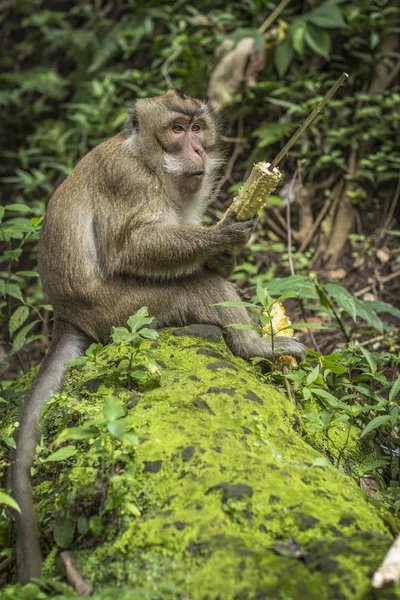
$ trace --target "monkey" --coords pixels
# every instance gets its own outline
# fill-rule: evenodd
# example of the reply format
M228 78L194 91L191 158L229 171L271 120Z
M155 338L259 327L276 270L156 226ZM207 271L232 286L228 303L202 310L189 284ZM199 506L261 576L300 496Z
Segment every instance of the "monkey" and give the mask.
M24 401L17 430L15 459L11 463L10 486L22 514L15 513L17 566L20 583L26 583L33 577L42 577L42 560L32 495L30 472L39 435L39 417L45 401L60 389L67 362L82 354L92 342L109 342L112 327L122 325L142 306L147 306L155 328L203 323L218 325L222 328L227 343L233 353L246 359L257 356L272 359L273 353L271 343L252 330L241 330L228 327L231 323L252 323L246 308L215 306L219 302L240 300L234 285L227 280L234 267L234 249L248 242L257 219L237 223L233 213L213 226L202 226L202 218L213 197L219 170L222 163L220 121L208 105L177 90L170 90L160 97L138 99L131 110L124 130L96 147L83 157L69 176L58 188L50 200L39 240L38 265L43 286L53 306L54 316L53 340L35 381ZM305 347L293 338L277 337L275 348L302 359Z

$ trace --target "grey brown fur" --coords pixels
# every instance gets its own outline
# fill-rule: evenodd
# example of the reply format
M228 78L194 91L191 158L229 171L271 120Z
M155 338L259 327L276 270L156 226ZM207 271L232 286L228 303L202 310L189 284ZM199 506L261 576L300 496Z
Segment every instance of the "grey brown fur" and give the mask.
M16 457L11 469L10 481L14 497L22 509L22 516L16 514L17 558L20 582L42 575L42 561L32 499L30 471L39 434L38 421L45 400L59 389L65 369L64 363L81 354L92 340L108 342L112 326L124 325L129 317L140 307L147 306L156 327L208 323L223 327L232 352L245 358L259 356L271 359L271 344L255 332L226 328L230 323L251 323L245 308L212 306L220 301L236 301L240 299L233 284L226 280L234 266L233 250L247 242L254 228L255 221L235 222L234 215L211 227L202 226L201 219L208 205L213 199L217 170L221 162L219 126L208 105L172 89L162 97L138 100L124 132L99 145L80 161L73 172L56 191L50 202L39 245L39 269L43 283L54 309L55 327L52 346L42 365L39 375L24 403L18 431ZM299 359L304 355L304 347L292 338L278 337L275 346Z

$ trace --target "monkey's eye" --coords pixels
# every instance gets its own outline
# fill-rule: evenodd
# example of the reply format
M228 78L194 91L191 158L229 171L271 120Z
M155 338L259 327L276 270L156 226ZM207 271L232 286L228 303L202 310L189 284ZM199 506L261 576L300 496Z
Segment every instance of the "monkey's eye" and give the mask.
M184 131L185 131L183 126L179 124L174 124L172 128L172 131L175 133L180 133Z
M201 131L202 128L201 127L199 124L193 124L192 129L192 131L197 132Z

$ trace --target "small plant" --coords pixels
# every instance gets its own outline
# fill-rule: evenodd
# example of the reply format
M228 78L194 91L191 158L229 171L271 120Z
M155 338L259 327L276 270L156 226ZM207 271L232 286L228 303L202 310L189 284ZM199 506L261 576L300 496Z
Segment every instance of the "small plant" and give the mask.
M145 326L152 322L153 318L148 316L148 307L143 307L128 319L127 327L113 327L111 336L113 341L120 346L116 360L118 380L129 387L136 387L146 383L150 378L153 383L157 383L160 373L149 349L143 351L142 344L144 339L155 340L158 336L158 332ZM94 343L89 346L84 356L76 358L66 364L70 367L85 366L98 376L110 374L110 364L102 362L101 352L103 345L99 343Z
M75 443L70 443L59 448L43 459L41 463L64 461L71 462L72 472L75 488L73 492L66 495L60 507L61 516L53 530L54 540L59 547L66 548L71 544L77 529L79 535L84 535L91 530L93 534L101 525L102 514L126 503L126 510L131 514L136 510L136 516L140 516L140 511L131 500L124 486L129 475L125 472L125 463L129 461L129 446L135 446L140 442L132 429L138 426L137 418L128 415L120 399L112 394L103 399L101 413L77 427L64 429L58 436L55 442L56 447L67 442L82 442L86 447L85 453L90 457L89 462L93 471L91 481L84 483L84 473L80 479L80 450ZM104 498L97 515L92 515L89 519L78 510L79 503L77 499L89 483L95 492L96 485L104 486ZM110 476L106 476L111 471Z

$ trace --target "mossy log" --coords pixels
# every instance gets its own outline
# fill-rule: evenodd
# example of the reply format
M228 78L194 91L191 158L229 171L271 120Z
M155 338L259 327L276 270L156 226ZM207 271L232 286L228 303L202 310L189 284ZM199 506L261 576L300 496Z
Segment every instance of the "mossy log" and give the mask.
M392 539L380 507L361 491L355 481L332 466L312 466L321 455L300 436L298 414L286 397L260 380L249 363L232 356L223 341L220 330L212 326L193 326L182 329L162 331L153 349L162 375L160 386L137 394L119 383L114 361L120 349L112 344L102 350L96 361L105 374L98 377L88 365L69 370L62 392L47 405L41 424L47 448L64 427L75 427L100 413L104 398L111 393L118 396L132 419L131 427L140 440L138 446L117 443L108 449L100 463L91 440L76 443L79 452L68 461L37 463L34 480L36 502L44 550L48 553L45 576L63 575L53 534L58 526L58 542L70 549L80 572L94 589L94 599L131 599L243 600L258 599L297 600L400 598L397 587L380 591L371 589L371 575L384 556ZM4 589L5 598L19 598L18 585ZM60 523L66 523L66 535L63 543Z

